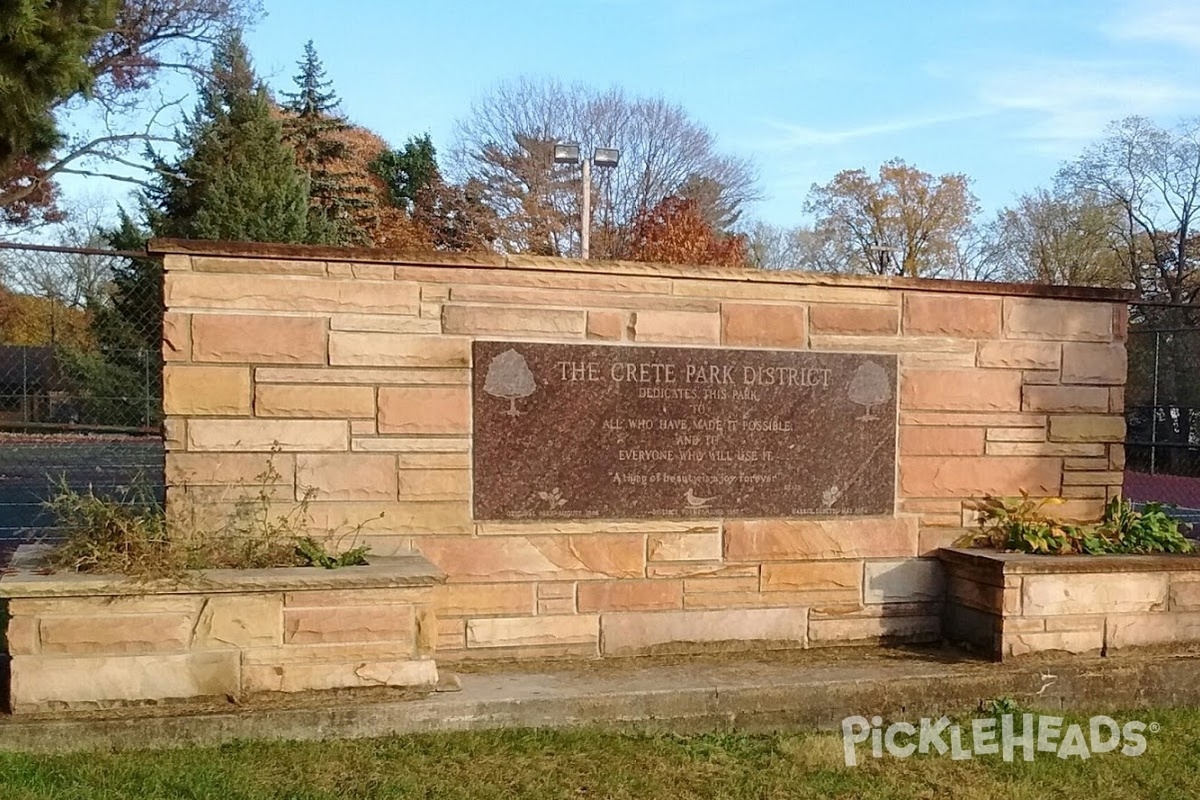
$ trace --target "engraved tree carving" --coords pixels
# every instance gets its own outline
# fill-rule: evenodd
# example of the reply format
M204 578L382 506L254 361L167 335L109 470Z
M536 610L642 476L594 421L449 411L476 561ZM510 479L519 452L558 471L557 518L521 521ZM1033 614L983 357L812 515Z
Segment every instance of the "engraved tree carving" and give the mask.
M879 418L872 414L872 408L891 399L891 392L889 378L886 370L877 363L868 361L860 366L856 371L849 385L848 393L850 401L865 407L865 413L856 419L862 421L871 421Z
M516 399L528 397L536 391L536 383L524 357L513 349L509 349L493 358L489 365L484 385L484 391L490 395L510 401L510 408L506 413L511 416L519 416L521 412L516 409Z

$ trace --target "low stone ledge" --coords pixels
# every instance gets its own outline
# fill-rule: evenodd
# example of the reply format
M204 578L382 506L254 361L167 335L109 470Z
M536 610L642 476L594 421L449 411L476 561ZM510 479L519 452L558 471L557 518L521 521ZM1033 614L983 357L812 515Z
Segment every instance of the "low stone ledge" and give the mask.
M437 626L432 606L434 586L446 577L421 555L376 559L371 565L329 570L314 567L252 570L214 570L177 580L137 581L121 576L52 575L18 572L0 578L0 619L5 621L0 654L0 699L11 713L66 712L172 702L236 699L261 694L389 687L421 693L435 690L439 678L433 656Z
M195 572L183 578L140 581L117 575L65 574L41 574L31 571L21 571L0 577L0 599L66 597L215 593L239 593L261 591L281 591L396 588L430 586L445 582L446 575L422 556L414 553L384 558L372 558L370 565L332 569L305 567L244 570L220 569Z
M1058 556L1000 552L992 550L964 548L940 548L938 556L943 563L959 564L1007 575L1085 573L1181 571L1200 571L1200 554L1124 555L1078 555Z
M1200 585L1200 556L1186 555L1047 556L949 548L938 551L946 572L947 595L943 617L943 634L953 641L977 647L998 661L1018 656L1053 651L1106 655L1119 649L1152 646L1185 653L1200 645L1200 618L1190 600L1195 586Z

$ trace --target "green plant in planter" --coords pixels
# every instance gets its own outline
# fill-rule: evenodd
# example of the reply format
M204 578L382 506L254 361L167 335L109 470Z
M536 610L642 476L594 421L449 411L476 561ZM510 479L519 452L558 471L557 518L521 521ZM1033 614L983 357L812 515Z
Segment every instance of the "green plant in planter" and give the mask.
M981 533L968 535L959 540L958 544L1017 552L1057 555L1078 554L1139 554L1192 552L1194 546L1184 535L1184 523L1172 517L1159 504L1148 504L1140 512L1122 498L1114 498L1106 504L1103 518L1099 523L1075 525L1054 519L1045 509L1065 502L1060 498L1032 499L1023 491L1020 499L987 496L971 505L979 514Z

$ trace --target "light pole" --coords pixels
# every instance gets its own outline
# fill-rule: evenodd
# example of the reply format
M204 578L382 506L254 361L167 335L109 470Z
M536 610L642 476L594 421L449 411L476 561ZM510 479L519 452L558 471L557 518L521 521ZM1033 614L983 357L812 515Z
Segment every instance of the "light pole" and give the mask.
M582 162L581 250L581 258L589 259L591 214L591 168L593 164L597 167L607 169L615 168L619 161L619 149L607 147L596 147L592 159L581 159L581 146L577 143L555 143L553 153L554 162L560 164L578 164Z

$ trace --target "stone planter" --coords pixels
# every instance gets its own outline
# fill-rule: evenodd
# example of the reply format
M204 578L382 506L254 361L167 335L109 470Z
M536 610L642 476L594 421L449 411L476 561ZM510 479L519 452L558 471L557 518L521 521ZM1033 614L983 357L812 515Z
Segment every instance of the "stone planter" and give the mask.
M997 661L1043 651L1102 654L1125 648L1156 646L1184 649L1200 644L1200 557L1187 555L1112 556L1047 556L1005 553L975 549L943 549L938 553L945 567L947 589L944 630L947 639L981 648Z
M8 708L15 713L55 710L78 710L183 700L240 699L256 694L384 686L429 691L439 680L433 656L436 626L430 607L432 587L445 577L419 554L376 560L372 565L332 570L313 568L206 571L185 582L139 583L117 576L11 574L0 580L0 603L7 609L5 690Z

